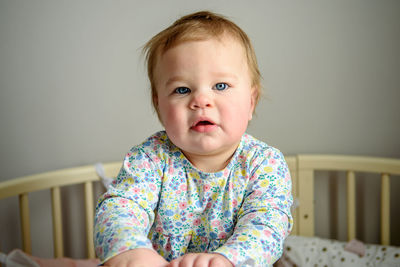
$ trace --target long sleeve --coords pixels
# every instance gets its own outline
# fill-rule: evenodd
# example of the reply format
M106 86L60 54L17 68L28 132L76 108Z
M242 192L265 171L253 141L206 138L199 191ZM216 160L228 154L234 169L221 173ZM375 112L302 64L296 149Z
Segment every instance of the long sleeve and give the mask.
M290 174L286 163L282 154L278 150L273 150L268 152L261 164L251 173L243 202L238 214L238 220L234 230L233 234L224 245L214 252L222 254L232 261L236 267L241 266L268 266L273 264L281 256L283 247L283 241L290 231L293 223L290 211L292 202Z
M116 255L128 250L136 248L152 248L152 245L147 235L154 220L154 211L157 206L161 184L161 175L159 166L157 166L153 159L149 156L140 148L134 148L126 156L120 172L117 178L106 193L101 197L96 208L94 235L94 242L97 256L104 262Z

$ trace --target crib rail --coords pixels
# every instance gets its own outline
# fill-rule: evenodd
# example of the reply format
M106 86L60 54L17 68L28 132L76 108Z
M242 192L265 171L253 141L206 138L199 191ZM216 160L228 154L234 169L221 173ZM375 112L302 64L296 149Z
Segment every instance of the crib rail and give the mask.
M347 183L347 219L348 239L350 240L356 237L356 197L355 172L374 173L381 174L381 244L386 245L390 245L390 175L400 175L400 159L345 156L319 155L297 155L297 165L295 169L297 176L295 178L294 195L296 195L300 203L298 211L295 218L298 224L295 233L304 236L314 236L314 171L345 171Z
M0 183L0 200L12 196L18 196L19 200L21 224L22 242L23 250L28 253L32 252L31 241L31 236L29 208L29 193L41 190L50 189L51 193L53 230L54 256L59 258L64 256L61 199L61 194L60 187L78 184L83 184L84 188L85 206L85 218L86 240L87 254L88 258L95 258L93 242L93 217L94 213L93 182L100 180L93 165L78 167L22 177ZM111 177L115 177L118 171L121 166L120 162L109 163L104 164L105 174Z

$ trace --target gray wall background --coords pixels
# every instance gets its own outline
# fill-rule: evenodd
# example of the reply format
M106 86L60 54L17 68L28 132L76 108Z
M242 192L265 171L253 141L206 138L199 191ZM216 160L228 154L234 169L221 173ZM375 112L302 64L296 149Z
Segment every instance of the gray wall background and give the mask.
M284 154L317 153L351 154L400 158L400 2L395 0L372 1L368 0L332 1L303 0L299 1L210 1L104 1L0 0L0 181L35 173L82 165L121 160L129 148L161 128L151 108L144 63L140 53L141 46L154 35L185 13L208 9L228 16L247 32L254 44L264 80L265 94L257 109L257 113L248 130L250 134L282 150ZM18 222L15 212L16 200L1 200L0 205L0 250L7 251L19 245ZM46 234L34 232L34 255L51 256L53 252L45 247L49 242ZM43 207L45 200L34 194L33 198L42 204L32 207L33 224L50 227L50 222L44 222ZM323 237L332 232L328 220L318 224L329 228L319 230ZM80 257L84 255L77 245L70 249L71 256ZM329 191L332 183L318 185ZM400 183L393 182L395 190L400 189ZM327 208L321 207L321 213L326 212ZM79 206L79 199L74 200Z

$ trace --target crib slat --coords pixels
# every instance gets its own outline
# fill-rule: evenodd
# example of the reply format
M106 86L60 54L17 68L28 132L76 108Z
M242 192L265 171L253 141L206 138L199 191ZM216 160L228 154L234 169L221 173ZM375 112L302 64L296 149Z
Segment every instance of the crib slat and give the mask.
M299 226L298 230L300 235L305 236L314 236L314 175L313 170L303 170L299 168L298 175L298 179L303 180L298 185L299 210Z
M53 187L52 189L51 187L52 204L52 208L53 230L54 252L54 254L55 258L59 258L63 257L63 241L62 224L61 203L61 198L60 187Z
M347 217L348 235L348 239L349 241L356 238L356 194L355 177L355 173L352 171L348 171L347 174Z
M390 243L390 178L388 174L382 174L381 177L381 241L382 245L389 245Z
M85 208L86 232L87 254L88 258L95 258L95 254L93 240L93 218L94 214L93 199L93 187L92 182L87 182L84 184L85 200Z
M21 224L22 239L23 251L29 254L33 253L32 252L31 242L30 225L29 206L28 193L24 193L19 195L19 205Z

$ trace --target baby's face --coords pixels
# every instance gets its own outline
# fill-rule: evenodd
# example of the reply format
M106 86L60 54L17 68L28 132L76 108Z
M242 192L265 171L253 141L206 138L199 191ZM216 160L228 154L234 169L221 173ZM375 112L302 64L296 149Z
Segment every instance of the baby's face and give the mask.
M254 92L244 49L236 39L226 36L220 39L212 39L197 41L184 42L168 50L158 58L155 70L158 110L160 118L171 141L182 150L189 159L198 156L219 155L223 156L234 152L251 119L254 108Z

